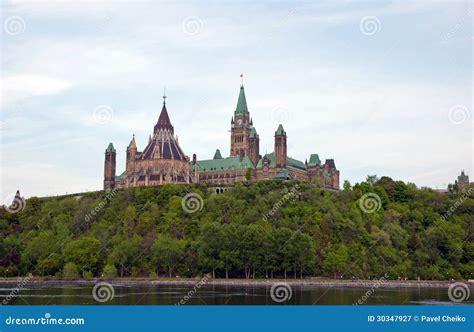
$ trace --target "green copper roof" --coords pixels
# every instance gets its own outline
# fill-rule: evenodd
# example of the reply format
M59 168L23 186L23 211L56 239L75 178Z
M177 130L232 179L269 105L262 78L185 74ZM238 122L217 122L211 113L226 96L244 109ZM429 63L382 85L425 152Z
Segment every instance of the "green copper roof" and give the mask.
M258 136L257 132L255 128L256 127L252 127L249 135L250 137L254 137Z
M115 180L121 180L125 178L126 176L126 171L123 172L123 173L118 176L115 176Z
M464 173L466 172L462 171L460 176L457 178L461 181L468 182L469 180L469 176Z
M116 151L112 143L113 142L110 142L106 150L106 152L114 152Z
M296 168L304 170L306 168L304 163L298 160L294 159L290 157L287 157L287 166ZM275 167L276 165L274 152L265 155L270 162L269 165L271 167ZM263 166L263 158L261 158L257 164L257 168L262 168Z
M279 125L276 132L275 131L275 135L286 135L286 133L283 128L282 124L279 124Z
M294 159L290 157L287 157L287 162L288 166L290 166L301 169L306 169L304 162L302 162L298 160Z
M312 165L321 165L321 162L319 158L318 154L311 154L310 156L309 163L307 164Z
M230 157L219 159L206 160L196 161L200 171L217 171L224 170L241 169L252 168L254 167L252 162L248 156L244 156L241 162L239 157ZM193 171L195 166L194 166L191 162L190 167Z
M214 160L217 159L222 159L222 157L219 149L216 149L216 151L213 158Z
M285 180L288 180L292 178L288 171L285 169L281 169L283 170L279 170L275 176L274 175L273 179Z
M250 113L248 111L248 109L245 94L243 84L240 88L240 91L237 105L236 112L235 110L236 115L242 115Z

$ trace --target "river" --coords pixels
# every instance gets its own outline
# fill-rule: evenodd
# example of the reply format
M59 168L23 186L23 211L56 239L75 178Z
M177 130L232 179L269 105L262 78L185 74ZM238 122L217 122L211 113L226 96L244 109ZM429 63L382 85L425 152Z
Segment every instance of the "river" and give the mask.
M281 290L275 301L272 297L271 283L267 285L203 285L199 287L192 285L132 284L113 282L113 288L107 287L98 292L97 301L93 295L94 284L50 284L44 285L40 284L28 285L15 289L15 284L0 284L0 299L4 304L25 305L84 305L101 304L124 305L173 305L178 303L193 305L272 305L276 304L319 305L350 305L357 302L364 305L380 305L457 304L449 300L447 287L381 287L377 288L369 287L322 286L306 285L292 285L290 290L286 289ZM463 301L462 304L474 304L472 295L471 300Z

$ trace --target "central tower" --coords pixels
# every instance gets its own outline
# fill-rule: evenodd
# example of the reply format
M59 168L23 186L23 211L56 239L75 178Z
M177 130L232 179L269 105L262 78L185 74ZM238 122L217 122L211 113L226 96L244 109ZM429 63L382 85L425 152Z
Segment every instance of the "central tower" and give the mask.
M249 136L252 126L252 122L250 118L245 95L244 86L241 84L238 100L237 106L233 116L231 120L231 135L230 156L249 155Z

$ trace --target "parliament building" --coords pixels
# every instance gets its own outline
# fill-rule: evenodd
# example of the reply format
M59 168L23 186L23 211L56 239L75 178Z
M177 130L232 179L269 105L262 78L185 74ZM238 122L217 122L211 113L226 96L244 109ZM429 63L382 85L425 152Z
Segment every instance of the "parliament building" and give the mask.
M336 168L334 159L326 159L323 164L317 154L311 154L305 162L289 157L287 151L287 135L281 123L274 133L274 151L261 156L259 148L260 139L248 109L243 84L240 88L237 105L231 120L230 155L224 158L218 148L215 153L213 159L205 160L197 160L195 153L191 159L184 153L179 144L164 101L160 115L147 145L142 151L138 151L134 135L126 151L126 162L125 171L117 176L116 171L116 150L111 142L105 152L104 183L104 189L122 188L140 186L155 186L170 183L180 184L197 183L211 183L217 185L230 185L236 182L248 182L277 179L286 180L295 179L303 181L313 181L317 178L324 187L339 190L339 172Z

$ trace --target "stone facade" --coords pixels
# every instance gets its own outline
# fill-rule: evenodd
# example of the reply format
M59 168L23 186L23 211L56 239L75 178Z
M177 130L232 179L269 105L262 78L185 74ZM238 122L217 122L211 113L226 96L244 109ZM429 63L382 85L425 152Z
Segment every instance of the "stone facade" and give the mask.
M183 184L190 182L189 166L190 162L189 158L185 155L180 147L177 139L174 135L174 129L169 118L165 103L164 103L158 120L154 128L153 135L149 137L149 142L143 151L138 151L134 135L126 151L126 170L119 176L115 176L116 162L116 152L111 142L105 152L104 189L144 186L155 186L168 183Z
M287 151L287 134L280 123L274 135L274 152L260 155L259 150L260 139L252 120L247 105L244 89L241 85L236 109L231 119L230 156L223 159L219 149L214 155L213 159L199 161L194 153L192 161L183 153L174 134L174 129L169 118L165 102L148 144L142 152L138 152L134 135L127 149L126 169L120 176L116 176L116 152L111 142L107 148L105 154L104 179L104 189L108 189L141 186L152 186L170 183L209 183L217 185L230 185L236 182L278 179L286 180L293 179L304 181L319 181L325 188L339 189L339 172L336 167L333 159L327 159L323 165L317 154L311 154L309 159L304 162L289 157Z

